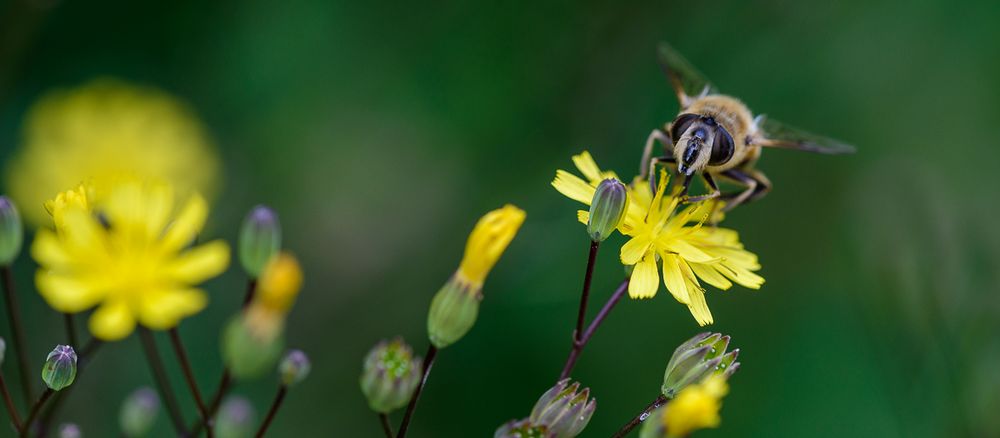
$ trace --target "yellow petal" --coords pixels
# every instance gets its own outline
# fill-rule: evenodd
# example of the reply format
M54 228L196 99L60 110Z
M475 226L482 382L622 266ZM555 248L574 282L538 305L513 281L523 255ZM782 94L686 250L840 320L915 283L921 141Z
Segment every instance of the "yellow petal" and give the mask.
M168 289L148 291L143 297L139 312L139 318L143 325L156 330L166 330L174 327L184 318L199 312L207 306L207 296L199 289Z
M703 326L714 323L714 319L705 301L704 292L700 290L696 290L691 293L691 301L688 305L689 310L696 321L701 326Z
M655 255L650 251L642 260L641 262L635 265L632 273L628 291L630 297L635 299L650 298L654 296L658 288L659 280L655 259Z
M676 253L689 262L702 263L714 263L720 261L721 257L715 256L704 251L685 241L683 237L676 238L672 238L668 235L663 235L660 242L666 241L666 247L671 251Z
M89 329L94 336L104 341L114 341L122 339L128 336L135 329L136 321L127 303L120 301L107 301L93 313L89 321Z
M585 210L578 210L577 213L577 217L578 221L586 225L587 224L589 223L589 211Z
M96 282L87 281L75 276L58 274L50 271L39 270L36 275L36 285L39 293L48 304L56 310L63 313L77 313L92 307L99 303L105 295Z
M207 217L208 209L207 204L203 197L197 194L193 194L174 221L167 230L163 238L162 243L166 252L176 251L194 241L197 235L201 231Z
M663 269L664 283L667 289L678 302L685 304L690 303L689 294L679 264L684 263L676 254L663 254Z
M68 250L74 254L83 255L91 259L98 258L104 259L107 253L106 238L106 232L97 220L92 214L81 209L71 207L66 209L63 215L64 227L61 231Z
M699 263L692 263L690 266L695 274L696 275L707 283L721 290L728 290L732 285L732 283L716 270L713 266Z
M179 282L189 284L197 284L223 273L230 262L230 253L228 245L224 241L216 240L185 251L169 263L165 269L168 275Z
M620 250L620 254L621 262L625 265L633 265L639 262L641 258L645 256L653 242L644 236L640 236L638 237L634 237L625 243Z
M576 166L588 181L592 183L598 182L602 179L600 169L588 151L583 151L582 153L573 156L572 160Z
M46 267L59 269L73 264L73 259L55 233L47 229L40 229L37 234L31 248L32 257L41 265Z
M578 177L563 170L557 170L556 177L551 183L554 188L562 194L572 199L590 206L596 189L592 186Z

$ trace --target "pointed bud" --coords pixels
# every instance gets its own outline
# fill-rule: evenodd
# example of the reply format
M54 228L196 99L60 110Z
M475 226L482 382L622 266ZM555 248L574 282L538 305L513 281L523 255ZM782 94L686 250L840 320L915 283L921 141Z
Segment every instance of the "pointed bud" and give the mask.
M243 438L253 436L256 425L256 413L252 405L247 399L237 396L231 396L224 401L217 416L215 428L215 433L217 438Z
M610 178L602 181L597 187L590 208L587 230L593 242L601 242L611 235L624 219L628 204L627 190L624 184L616 179Z
M381 341L368 353L363 364L363 370L360 380L361 389L367 399L372 410L379 413L388 413L406 405L422 378L422 359L413 357L412 350L401 338L395 338L391 342Z
M152 389L148 387L141 387L130 394L123 403L119 415L119 423L122 433L127 437L142 437L147 435L150 431L158 415L160 407L160 401L156 392Z
M691 338L676 349L668 364L664 374L664 381L661 391L664 396L672 398L686 386L703 381L707 377L714 374L722 374L727 378L740 366L735 360L738 355L739 349L726 353L731 338L717 333L701 333Z
M0 265L6 266L11 264L17 256L20 251L23 240L23 228L21 219L18 210L11 200L5 196L0 196Z
M555 434L549 432L547 426L538 426L532 425L528 419L512 420L501 426L495 431L494 438L554 438Z
M223 359L236 380L245 380L257 378L271 371L279 359L284 348L283 331L283 322L280 316L269 312L257 312L252 308L246 312L233 318L223 331L221 346Z
M576 382L570 384L569 378L560 381L541 396L532 410L528 420L532 426L544 426L551 435L557 438L571 438L580 434L589 422L596 407L596 400L589 398L589 387L578 392L580 384Z
M477 318L482 295L479 290L458 280L453 276L437 293L432 300L428 315L428 335L431 342L436 348L442 349L460 340L474 325Z
M281 249L281 229L278 215L269 207L262 205L258 205L251 210L242 223L239 240L239 256L241 264L250 276L255 278L259 277L269 260Z
M310 360L306 354L300 350L291 350L284 358L281 363L279 368L282 384L286 386L291 386L300 382L306 378L310 372L311 366Z
M63 389L69 386L74 382L77 370L77 355L72 347L65 345L57 345L55 349L48 355L42 371L42 379L48 387L56 391Z
M58 433L58 438L82 438L82 432L76 424L72 423L64 423L59 426Z

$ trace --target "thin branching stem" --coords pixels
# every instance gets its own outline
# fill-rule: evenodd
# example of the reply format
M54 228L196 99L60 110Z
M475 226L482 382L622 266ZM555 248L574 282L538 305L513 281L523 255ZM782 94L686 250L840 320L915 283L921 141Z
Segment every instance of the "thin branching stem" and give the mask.
M621 299L628 290L629 280L627 277L619 286L592 321L587 328L579 338L573 342L572 348L561 372L559 380L569 377L583 349L608 315Z
M180 436L188 436L180 409L169 382L163 363L156 346L152 333L146 327L139 327L139 336L146 356L152 372L156 386L167 410L176 431Z
M414 392L408 405L398 432L395 438L405 438L411 419L414 412L420 395L429 375L438 351L432 343L428 348L424 361L424 367L421 381Z
M20 437L27 437L35 418L38 414L41 408L55 391L48 387L41 395L31 408L27 417L21 425L20 432Z
M631 420L612 436L612 438L620 438L624 437L640 424L648 418L654 410L667 403L668 399L661 394L638 415Z
M34 399L30 376L32 375L30 371L31 367L28 357L22 319L19 306L11 269L9 265L0 266L0 276L2 279L7 310L13 338L13 345L17 353L21 385L25 404L31 403Z
M270 407L268 413L255 436L258 438L262 438L275 417L287 393L288 387L282 383L277 392L275 398Z
M13 426L17 430L21 430L21 424L17 409L11 397L7 385L0 370L0 391L2 395Z
M573 334L574 338L574 342L579 342L583 332L584 321L586 316L586 311L595 263L600 243L599 241L591 241L587 265L581 295L581 299L579 307L576 329Z
M393 434L391 425L387 413L379 413L378 416L384 433L387 438L393 438Z
M205 429L209 438L214 437L213 428L209 419L209 414L194 376L187 353L176 327L169 330L169 335L173 349L181 365L186 381L198 408L202 420L206 425Z
M67 334L67 341L71 347L75 349L79 348L77 332L75 327L73 314L69 313L65 313L64 318Z

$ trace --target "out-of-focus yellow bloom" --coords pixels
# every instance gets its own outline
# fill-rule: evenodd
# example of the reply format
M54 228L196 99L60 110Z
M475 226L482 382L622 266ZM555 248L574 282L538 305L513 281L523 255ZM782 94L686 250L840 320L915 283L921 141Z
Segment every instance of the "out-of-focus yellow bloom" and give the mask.
M58 200L80 200L79 187L70 193L65 193L49 204L53 214L62 221L54 232L48 229L39 230L32 247L32 254L40 266L36 276L37 289L49 305L63 313L76 313L100 305L89 319L89 328L95 337L107 341L122 339L131 333L137 323L152 329L163 330L176 326L182 318L195 314L206 306L207 297L196 285L223 272L229 263L229 248L225 242L217 241L190 247L205 223L208 209L205 199L196 194L191 196L177 214L173 216L174 194L168 184L131 181L115 185L98 203L62 202Z
M650 298L656 295L660 281L657 262L662 265L663 283L676 300L686 305L698 323L703 326L714 321L705 299L699 279L722 290L728 289L735 283L751 289L759 289L765 280L755 273L760 267L757 256L743 248L736 231L723 228L702 226L715 205L710 201L694 203L677 212L681 200L674 194L667 194L668 174L663 171L655 194L650 188L648 181L637 179L629 186L629 201L624 220L617 229L631 239L621 248L620 258L623 264L633 266L628 294L633 298ZM561 193L570 198L589 205L598 185L603 179L616 176L610 172L602 172L589 154L585 152L572 158L587 181L562 170L558 170L552 185ZM580 210L577 218L586 225L588 218L588 211Z
M501 208L488 213L479 220L468 239L463 258L456 274L458 280L467 284L477 290L481 288L486 277L514 237L522 224L526 216L525 212L515 206L508 204Z
M213 194L218 180L219 161L200 123L186 106L164 92L156 89L131 85L111 79L99 79L75 89L53 91L41 98L28 112L23 130L23 143L6 168L6 183L14 200L22 206L23 213L28 222L36 226L44 226L49 221L41 205L54 194L86 180L92 188L105 191L116 184L115 180L122 177L148 178L168 182L182 198L197 193Z
M703 383L690 385L679 393L662 411L661 421L665 424L668 437L685 437L695 430L718 427L721 421L719 414L721 407L721 399L728 393L728 385L724 377L716 375L708 378Z
M303 277L301 268L296 258L290 253L284 251L273 257L266 266L258 283L255 303L277 312L286 313L294 302L301 288Z

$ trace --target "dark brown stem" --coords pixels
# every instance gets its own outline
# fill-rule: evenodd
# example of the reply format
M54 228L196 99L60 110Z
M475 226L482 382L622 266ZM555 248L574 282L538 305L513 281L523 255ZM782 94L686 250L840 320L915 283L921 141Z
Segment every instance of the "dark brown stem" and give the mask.
M389 421L388 415L385 413L379 413L378 416L380 420L384 434L385 434L386 438L393 438L393 434L391 425Z
M249 305L253 298L255 294L257 280L254 278L249 278L242 306L243 310Z
M139 333L143 348L153 374L155 384L167 410L176 431L180 436L188 436L184 421L176 399L174 395L161 358L157 349L152 333L146 327L139 327Z
M27 345L25 340L22 320L11 269L9 265L5 265L0 268L0 275L3 283L6 303L13 339L13 345L17 352L20 378L25 404L31 403L34 398L31 383L30 365L26 348Z
M569 377L583 349L608 315L628 290L629 280L627 277L620 285L605 304L577 341L573 343L571 351L566 361L563 369L560 375L559 380Z
M55 391L48 387L41 395L40 397L31 408L25 422L21 424L20 435L27 438L30 427L32 424L40 409Z
M16 408L10 395L8 388L1 372L0 373L0 391L2 393L7 410L15 429L20 431L21 427L21 422Z
M174 351L181 365L186 380L201 415L202 422L206 424L206 431L209 438L214 437L213 428L209 420L209 414L196 381L189 361L188 356L176 327L168 331Z
M402 421L396 438L405 438L407 430L422 390L425 385L438 350L432 343L428 348L424 361L424 365L423 374L420 382L411 398Z
M612 438L620 438L624 437L636 427L648 418L654 410L668 402L667 398L661 394L640 413L613 435Z
M574 342L579 342L583 332L583 328L586 312L593 272L600 241L591 241L588 259L581 296L576 327L574 334Z
M78 339L74 321L73 315L69 313L65 313L64 318L67 334L67 338L69 345L75 349L79 348Z
M261 425L256 435L257 438L262 438L273 420L287 393L287 385L280 385L275 398L271 406L265 419Z

